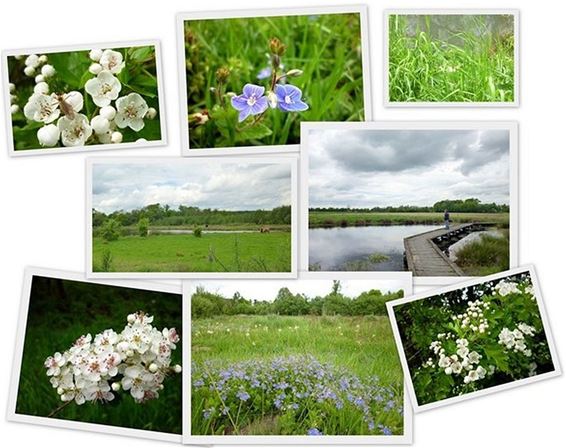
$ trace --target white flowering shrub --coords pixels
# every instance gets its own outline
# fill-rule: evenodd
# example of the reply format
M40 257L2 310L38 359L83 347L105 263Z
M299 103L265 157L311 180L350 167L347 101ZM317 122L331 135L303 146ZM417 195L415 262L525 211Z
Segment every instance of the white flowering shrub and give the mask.
M158 95L155 50L154 46L111 49L96 49L89 51L78 51L41 55L13 56L8 58L9 81L14 147L18 150L64 147L78 147L87 145L141 142L161 139L159 120L155 120L158 115Z
M140 403L159 398L159 393L164 387L164 381L169 375L181 372L181 365L171 365L171 355L179 340L179 336L174 328L159 330L152 326L153 316L139 312L127 316L127 324L119 334L112 329L107 329L93 337L89 334L80 336L71 347L62 353L57 352L45 360L44 367L52 385L63 402L68 403L73 401L79 405L89 402L109 402L115 398L115 393L129 393L136 403Z
M418 402L424 404L494 386L553 370L552 361L539 309L528 273L452 291L444 294L396 306L394 310Z

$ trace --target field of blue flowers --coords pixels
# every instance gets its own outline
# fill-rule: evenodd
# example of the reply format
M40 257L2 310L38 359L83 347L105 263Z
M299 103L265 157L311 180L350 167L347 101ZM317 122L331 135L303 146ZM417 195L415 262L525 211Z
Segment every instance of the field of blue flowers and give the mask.
M191 400L191 434L199 435L403 435L403 388L402 376L389 323L385 316L367 316L358 318L334 316L222 316L212 319L193 319L192 333Z

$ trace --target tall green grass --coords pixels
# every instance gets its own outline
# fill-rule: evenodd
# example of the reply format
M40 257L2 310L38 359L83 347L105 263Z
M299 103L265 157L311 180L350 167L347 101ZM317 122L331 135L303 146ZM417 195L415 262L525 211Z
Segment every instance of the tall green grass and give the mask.
M509 237L509 231L504 231L501 236L495 236L486 234L482 235L478 241L471 242L463 247L457 254L457 264L463 269L466 274L474 276L484 276L507 270L509 269L510 244Z
M300 121L363 121L364 117L360 14L345 13L312 16L291 16L187 21L185 25L188 103L188 115L205 110L209 111L220 103L214 89L218 88L215 71L222 67L229 68L230 74L224 86L224 91L239 94L246 83L268 86L268 80L258 80L257 76L261 69L269 65L268 55L270 39L276 37L288 48L282 58L283 70L298 69L303 71L302 75L288 81L302 90L304 101L310 106L307 111L299 113L286 113L276 110L270 110L262 121L267 130L262 137L242 139L238 137L233 128L224 130L213 117L204 125L191 128L189 135L191 148L252 145L279 145L300 143ZM233 113L233 126L237 126L236 117ZM230 115L229 100L226 109Z
M390 15L389 20L389 101L394 102L514 102L514 34L493 35L489 30L486 23L487 16L478 15L474 19L474 28L481 31L477 34L471 30L464 30L454 33L445 41L432 36L430 26L430 15L426 19L426 26L417 29L414 35L408 33L408 16L398 15Z
M182 295L165 293L40 277L34 277L32 285L15 413L19 414L46 417L63 403L50 383L43 364L47 357L58 351L63 352L79 337L90 332L93 336L97 333L109 328L120 332L126 324L127 314L141 310L154 316L154 325L161 329L175 327L182 336ZM80 406L73 403L55 414L52 418L169 433L181 434L182 418L182 397L181 374L167 378L159 399L137 405L127 393L122 392L112 401L106 404L88 402ZM172 355L172 364L181 364L182 346L181 341Z

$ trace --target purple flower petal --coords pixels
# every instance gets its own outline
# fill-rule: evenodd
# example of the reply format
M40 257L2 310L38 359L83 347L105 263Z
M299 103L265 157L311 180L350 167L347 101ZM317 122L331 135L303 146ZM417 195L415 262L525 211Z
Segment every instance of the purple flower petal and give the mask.
M247 103L247 99L242 95L238 95L240 96L235 96L231 98L231 103L234 109L241 111L249 107Z
M239 122L241 122L245 120L246 118L252 114L252 111L250 107L247 108L239 112Z
M284 101L286 94L286 90L284 86L280 84L277 84L275 88L275 93L277 97L278 101Z
M255 115L263 113L268 107L268 101L267 97L264 96L257 99L256 103L252 106L251 105L252 115Z
M246 84L243 89L243 93L245 97L249 98L253 96L257 98L262 97L266 89L262 86L260 86L252 84Z
M262 80L270 77L272 73L272 69L269 67L265 67L267 68L264 68L258 73L257 78L258 80Z

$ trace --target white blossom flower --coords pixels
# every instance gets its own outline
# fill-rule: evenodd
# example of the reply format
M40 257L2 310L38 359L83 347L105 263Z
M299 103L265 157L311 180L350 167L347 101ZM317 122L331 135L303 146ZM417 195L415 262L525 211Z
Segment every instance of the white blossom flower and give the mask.
M88 80L85 85L86 92L90 94L95 104L100 107L108 106L111 102L113 100L117 99L122 86L119 80L115 77L108 70L103 70L94 78Z
M16 104L12 104L10 108L11 115L12 114L14 114L18 113L20 109L18 105Z
M505 280L501 280L495 287L495 289L498 293L500 296L504 297L510 294L516 293L520 293L521 292L515 282L506 282Z
M64 146L68 147L79 146L83 146L88 138L92 135L92 129L86 116L82 114L76 114L74 118L70 119L64 116L59 119L57 125L61 133L61 139Z
M34 93L29 99L27 103L24 107L24 115L30 120L47 123L51 123L59 117L60 113L58 102L51 96L40 93Z
M48 376L59 375L61 371L61 367L65 366L66 361L65 357L61 353L57 352L52 356L49 356L46 360L44 365L47 369L46 373Z
M104 134L108 132L110 128L110 121L100 115L95 115L91 120L91 126L96 135Z
M465 358L468 355L469 351L468 347L464 346L462 346L458 348L456 352L461 358Z
M35 54L32 54L26 57L25 63L26 67L31 67L35 69L35 68L39 66L40 62L39 60L39 56Z
M450 358L445 356L441 356L438 363L439 367L444 368L450 366L451 362Z
M45 64L48 60L48 59L47 55L40 55L38 59L39 64Z
M98 62L100 59L103 53L102 49L92 49L89 53L89 58L93 61Z
M120 98L116 101L117 113L115 119L116 125L120 128L124 128L128 127L137 132L144 128L144 123L143 119L148 109L146 101L137 93L131 93L126 96Z
M114 74L119 74L126 64L123 61L123 57L121 53L113 50L108 49L103 51L98 62L100 63L104 70L107 70Z
M89 72L95 75L97 75L101 72L103 71L103 67L98 63L92 63L89 67Z
M37 74L39 75L36 75L34 79L35 83L37 83L44 82L45 80L44 76L41 74Z
M55 146L58 142L60 137L60 132L58 128L55 124L49 124L40 128L37 133L37 137L39 142L41 146L46 147L51 147Z
M10 93L14 93L16 91L16 87L14 83L9 83L9 91Z
M482 357L482 356L477 353L476 351L473 351L468 354L468 359L470 363L475 364L479 363L479 362Z

